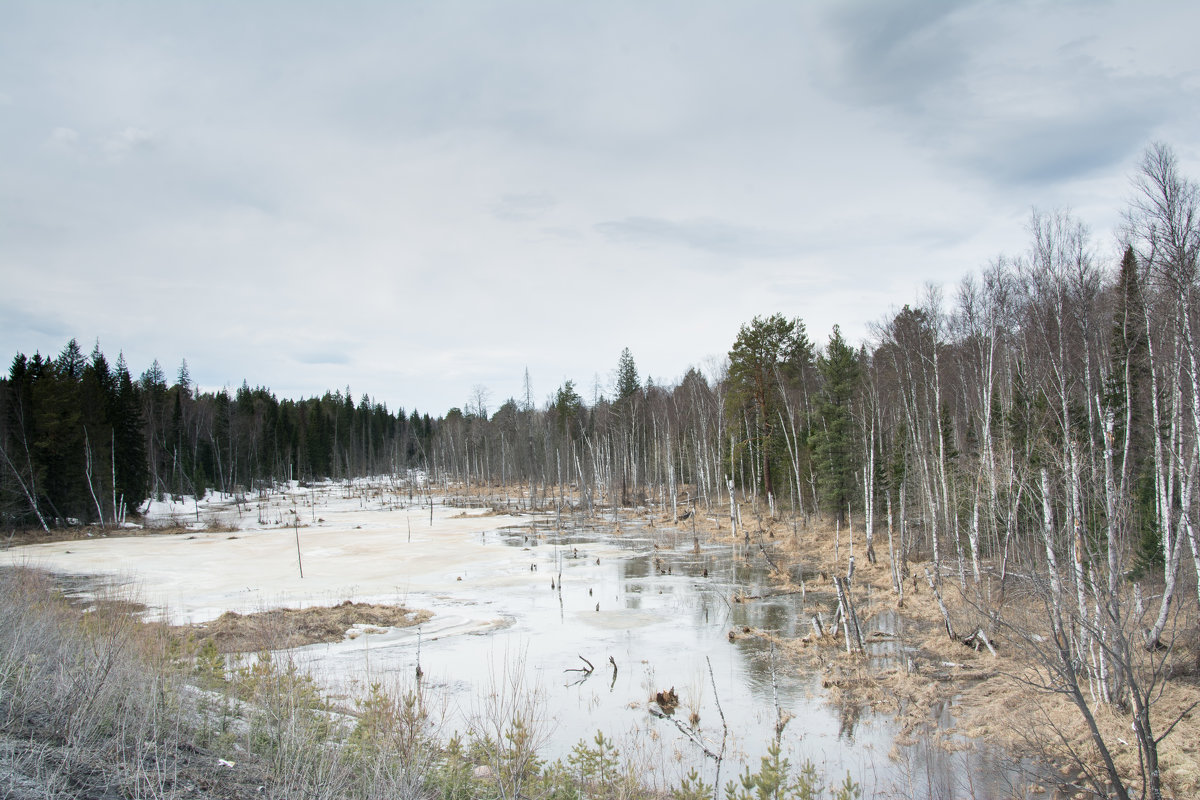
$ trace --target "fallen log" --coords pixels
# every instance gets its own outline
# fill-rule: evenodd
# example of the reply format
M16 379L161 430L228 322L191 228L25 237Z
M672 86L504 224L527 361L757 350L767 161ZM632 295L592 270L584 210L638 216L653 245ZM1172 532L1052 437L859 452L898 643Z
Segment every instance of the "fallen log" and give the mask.
M925 575L943 616L947 633L949 638L953 639L957 638L947 609L930 571L928 568L925 568Z
M986 647L993 657L997 656L996 650L980 626L975 632L961 640L965 646L971 647L978 652L981 644Z
M844 634L847 653L851 652L852 646L856 644L858 651L865 651L865 640L855 611L850 596L848 581L844 578L834 577L834 585L837 595L839 607L839 612Z

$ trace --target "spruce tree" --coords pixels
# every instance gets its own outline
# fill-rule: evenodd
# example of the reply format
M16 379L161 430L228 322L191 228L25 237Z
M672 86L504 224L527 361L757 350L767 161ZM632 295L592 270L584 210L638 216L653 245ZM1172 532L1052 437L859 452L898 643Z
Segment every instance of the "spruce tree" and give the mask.
M834 326L826 351L818 358L818 369L822 379L817 420L813 427L813 446L822 498L828 509L834 512L839 520L844 519L847 508L853 497L857 463L852 410L852 403L861 382L861 368L854 349L847 344L838 326Z
M1145 324L1145 307L1137 257L1132 247L1128 245L1123 256L1115 293L1110 341L1111 362L1104 398L1107 412L1112 415L1114 469L1129 485L1133 502L1132 523L1137 541L1135 559L1138 570L1162 565L1162 542L1156 517L1155 488L1152 461L1153 440L1148 349Z
M641 386L636 366L631 351L627 347L622 350L618 361L616 387L617 404L626 403L641 391Z
M555 394L554 408L556 419L560 430L573 439L580 426L583 407L582 399L575 389L573 381L567 379Z
M147 498L149 477L141 399L128 371L123 354L118 357L116 376L117 391L116 410L114 416L116 489L118 498L118 504L134 512Z

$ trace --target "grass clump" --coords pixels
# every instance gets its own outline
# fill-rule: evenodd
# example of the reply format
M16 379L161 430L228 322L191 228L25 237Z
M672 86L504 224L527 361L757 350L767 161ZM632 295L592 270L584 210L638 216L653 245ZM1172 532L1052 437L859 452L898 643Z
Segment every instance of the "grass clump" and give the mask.
M340 642L354 625L366 625L380 628L413 626L425 622L433 616L430 612L397 606L346 601L333 607L283 608L247 614L228 611L211 622L189 628L196 641L203 643L212 641L218 651L224 653L251 653L288 649L318 643Z

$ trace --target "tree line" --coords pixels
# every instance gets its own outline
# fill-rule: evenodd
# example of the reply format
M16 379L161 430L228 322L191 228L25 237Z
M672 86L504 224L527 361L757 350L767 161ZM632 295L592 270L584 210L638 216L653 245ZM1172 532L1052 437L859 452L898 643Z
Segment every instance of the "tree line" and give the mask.
M876 324L869 341L853 347L836 327L822 345L811 340L802 320L777 313L743 324L726 358L706 374L693 367L673 386L641 380L628 348L619 356L611 394L586 403L570 380L537 407L526 375L526 393L489 411L485 392L438 418L392 411L364 395L356 405L348 389L298 401L279 399L262 387L201 393L193 387L185 361L171 386L157 361L135 381L121 357L112 368L98 346L86 357L73 339L56 358L18 354L0 388L0 507L9 525L118 521L152 495L232 491L262 482L426 470L445 482L527 486L526 496L567 495L591 511L654 501L670 509L742 500L804 522L817 512L864 528L873 559L876 533L887 529L893 552L927 556L940 576L947 564L963 583L979 580L984 560L1008 565L1053 556L1062 544L1067 562L1082 566L1089 546L1112 542L1133 559L1129 570L1162 569L1174 576L1188 553L1198 568L1194 490L1200 461L1200 368L1195 346L1198 227L1195 183L1181 174L1173 151L1159 144L1145 153L1120 233L1124 255L1117 264L1102 261L1089 231L1067 212L1033 213L1026 252L998 258L962 281L949 301L938 288Z
M734 527L742 510L804 525L815 513L865 534L867 559L875 562L877 538L900 606L922 570L935 596L950 581L994 634L1000 632L1039 668L1026 677L1038 689L1067 697L1086 723L1101 766L1086 777L1100 796L1130 797L1094 711L1103 704L1130 719L1146 796L1162 797L1158 746L1194 706L1166 720L1151 713L1166 684L1180 623L1200 611L1200 546L1197 487L1200 464L1200 285L1200 190L1166 145L1153 145L1142 155L1117 237L1119 257L1105 259L1087 227L1067 211L1032 212L1024 252L998 256L947 294L935 287L873 326L870 340L854 348L836 327L822 345L811 340L802 320L778 313L743 324L725 360L707 376L692 368L674 385L641 384L630 352L619 358L612 396L586 406L568 381L541 410L511 399L490 416L481 404L447 416L434 443L440 471L462 484L526 482L528 498L556 491L587 510L651 502L675 518L727 503ZM944 608L947 634L955 638L953 621Z
M135 380L121 355L112 367L97 343L88 357L73 338L56 357L15 355L7 378L0 381L0 514L9 526L38 525L43 528L78 523L120 524L151 496L203 496L210 490L241 493L265 482L403 472L412 465L423 464L438 425L429 415L394 413L365 394L356 405L349 388L304 400L279 399L266 388L243 385L235 391L199 392L191 380L185 360L171 386L157 360Z

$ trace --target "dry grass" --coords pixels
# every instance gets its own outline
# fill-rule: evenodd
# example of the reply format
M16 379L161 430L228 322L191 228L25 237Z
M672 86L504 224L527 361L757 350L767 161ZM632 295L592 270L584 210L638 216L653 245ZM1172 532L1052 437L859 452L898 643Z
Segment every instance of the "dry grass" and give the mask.
M211 622L186 628L200 644L210 639L220 652L230 653L280 650L318 643L340 642L354 625L372 626L378 629L407 627L427 621L432 615L430 611L409 609L401 606L346 602L331 607L285 608L247 614L227 612Z
M830 591L833 575L845 575L851 552L855 557L852 599L866 632L874 629L873 618L883 611L899 611L903 628L896 638L908 657L887 668L869 668L865 656L846 653L840 634L789 639L756 629L730 631L730 639L752 636L771 641L799 665L820 670L832 705L840 709L865 707L894 715L903 728L898 744L929 732L931 709L947 705L952 709L958 733L1003 744L1009 750L1049 763L1071 765L1081 761L1099 772L1099 758L1081 714L1067 696L1036 688L1046 678L1021 640L1011 638L990 622L980 598L1000 596L998 581L987 575L977 592L968 570L967 593L961 592L957 575L943 575L941 590L958 638L982 627L997 650L996 657L947 636L943 617L924 576L930 562L909 563L904 606L898 607L889 568L886 529L875 536L876 564L867 561L864 532L835 528L826 522L795 526L790 519L773 520L742 507L742 528L733 537L727 507L699 513L695 526L701 542L744 543L747 530L751 538L747 557L761 559L760 546L765 546L779 569L771 575L778 591L799 590L791 577L798 565L807 576L807 591ZM1200 706L1200 635L1194 589L1178 594L1174 646L1163 669L1166 679L1153 704L1152 722L1156 736L1177 724L1159 747L1160 764L1167 796L1200 798ZM1128 713L1094 702L1096 720L1123 776L1133 790L1140 790L1138 752ZM1037 598L1008 589L1002 612L1027 624L1031 633L1046 635L1047 618ZM693 519L671 526L671 515L651 514L656 525L691 535ZM943 731L932 731L943 747L959 746Z
M111 529L92 525L84 526L59 527L53 528L48 532L36 527L25 528L10 531L0 539L0 549L58 542L86 540L114 535L133 535L143 532L137 529Z
M958 637L962 637L982 626L999 652L993 657L985 648L978 651L947 636L942 616L924 577L925 563L913 563L905 587L903 644L913 651L912 669L867 670L862 656L849 656L831 640L806 647L808 659L819 652L834 703L859 702L895 714L909 733L927 721L929 708L952 701L959 729L972 737L1001 742L1012 750L1058 764L1071 764L1081 760L1099 771L1099 758L1078 708L1064 695L1037 688L1047 684L1045 671L1030 654L1025 642L1013 639L990 624L977 597L989 597L986 583L977 593L969 576L967 593L961 592L957 578L943 580L942 592ZM1164 671L1168 677L1153 705L1152 722L1157 735L1178 719L1175 730L1158 746L1164 785L1178 797L1200 797L1200 708L1193 708L1200 699L1200 642L1194 604L1186 593L1180 593L1175 629L1187 632L1178 636ZM887 561L886 539L876 538L877 564L866 563L862 533L856 532L854 601L864 622L881 610L897 608ZM841 531L841 570L833 563L833 530L824 527L806 532L797 538L776 535L777 547L820 573L844 572L849 552L847 531ZM1097 722L1121 772L1131 786L1139 786L1138 748L1130 730L1131 716L1110 706L1095 703ZM1025 622L1030 633L1048 636L1046 616L1038 598L1009 591L1002 613ZM992 596L999 596L998 586L992 585Z

